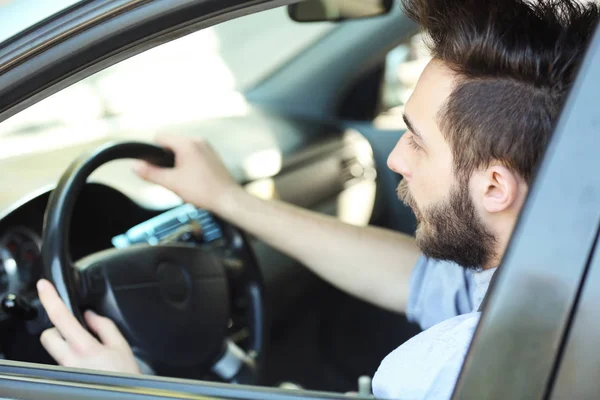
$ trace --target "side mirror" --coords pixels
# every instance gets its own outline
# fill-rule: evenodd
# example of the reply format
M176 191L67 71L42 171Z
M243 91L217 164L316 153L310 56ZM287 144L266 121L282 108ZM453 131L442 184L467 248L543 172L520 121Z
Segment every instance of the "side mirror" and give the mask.
M308 22L339 21L353 19L367 18L386 14L390 11L394 3L394 0L305 0L288 6L288 13L291 19L298 22Z

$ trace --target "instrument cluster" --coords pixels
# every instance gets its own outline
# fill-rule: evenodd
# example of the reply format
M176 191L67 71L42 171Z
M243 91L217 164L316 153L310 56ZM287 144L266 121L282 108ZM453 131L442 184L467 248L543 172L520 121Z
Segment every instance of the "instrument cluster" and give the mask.
M0 235L0 299L5 297L8 293L19 293L35 287L36 281L40 278L42 273L41 254L41 239L35 232L23 227L16 227L4 232Z

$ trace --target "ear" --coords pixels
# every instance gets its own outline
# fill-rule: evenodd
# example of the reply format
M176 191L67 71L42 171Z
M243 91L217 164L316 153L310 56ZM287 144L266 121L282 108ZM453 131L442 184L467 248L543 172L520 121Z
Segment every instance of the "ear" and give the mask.
M494 165L487 168L480 177L481 181L479 186L482 190L483 198L483 206L486 211L490 213L496 213L504 211L514 206L519 198L520 182L519 176L507 167L500 165Z

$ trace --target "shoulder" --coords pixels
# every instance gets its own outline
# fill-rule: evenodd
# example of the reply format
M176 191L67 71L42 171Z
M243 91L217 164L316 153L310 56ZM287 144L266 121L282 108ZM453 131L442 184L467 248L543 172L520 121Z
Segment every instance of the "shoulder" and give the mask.
M473 309L469 291L470 281L469 272L455 263L436 260L421 256L411 274L409 296L406 313L409 320L418 323L424 330L440 322L472 311Z
M451 318L432 327L409 340L388 355L382 362L373 380L373 387L375 395L382 398L446 398L450 397L480 317L480 313L475 312Z

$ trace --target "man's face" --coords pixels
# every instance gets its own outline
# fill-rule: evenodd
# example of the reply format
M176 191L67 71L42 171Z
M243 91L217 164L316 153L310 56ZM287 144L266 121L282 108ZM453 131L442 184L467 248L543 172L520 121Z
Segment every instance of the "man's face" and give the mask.
M455 73L438 61L432 61L423 72L412 95L405 108L405 118L408 128L388 158L388 167L404 177L398 189L398 197L413 209L418 223L416 235L418 245L426 256L438 259L453 261L467 268L480 268L494 256L495 237L484 224L470 193L468 179L458 179L455 174L451 149L438 126L438 114L445 104L454 87Z

